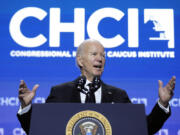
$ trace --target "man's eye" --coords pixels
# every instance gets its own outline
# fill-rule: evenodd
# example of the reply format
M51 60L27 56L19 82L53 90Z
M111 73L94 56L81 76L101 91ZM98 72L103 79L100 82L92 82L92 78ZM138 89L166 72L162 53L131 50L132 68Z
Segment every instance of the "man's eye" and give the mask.
M105 58L105 54L101 54L101 57Z
M93 57L94 56L98 53L92 53Z

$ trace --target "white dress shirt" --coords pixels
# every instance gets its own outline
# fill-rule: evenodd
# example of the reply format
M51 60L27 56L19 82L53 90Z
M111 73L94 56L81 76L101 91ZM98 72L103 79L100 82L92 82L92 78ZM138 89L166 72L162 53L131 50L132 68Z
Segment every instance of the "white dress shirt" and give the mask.
M101 94L102 96L102 86L94 93L95 95L95 102L97 103L101 103L101 98L102 98ZM80 92L81 103L85 103L86 97L86 95L84 93ZM89 80L87 80L85 86L84 87L89 90L89 88L88 84L91 83Z

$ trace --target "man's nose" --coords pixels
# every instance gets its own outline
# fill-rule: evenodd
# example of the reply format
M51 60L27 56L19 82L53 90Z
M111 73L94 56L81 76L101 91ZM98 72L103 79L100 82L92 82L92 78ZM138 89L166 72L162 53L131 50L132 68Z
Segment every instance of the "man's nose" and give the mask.
M102 63L103 57L104 56L98 55L97 56L97 61Z

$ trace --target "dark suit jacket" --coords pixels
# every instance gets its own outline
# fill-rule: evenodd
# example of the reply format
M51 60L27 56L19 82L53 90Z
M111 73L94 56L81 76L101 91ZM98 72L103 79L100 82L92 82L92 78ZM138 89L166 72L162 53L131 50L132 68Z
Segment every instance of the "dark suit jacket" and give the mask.
M80 92L76 89L76 85L75 82L77 81L72 81L74 82L69 82L59 85L52 87L51 92L46 101L46 103L56 103L54 102L61 103L81 103L80 94ZM128 96L124 90L102 83L102 103L131 103ZM147 116L147 120L148 130L149 135L156 133L163 125L164 123L170 115L170 113L166 113L156 104L151 113ZM32 108L28 113L21 115L17 115L23 129L25 130L27 134L29 133L30 121L31 114Z

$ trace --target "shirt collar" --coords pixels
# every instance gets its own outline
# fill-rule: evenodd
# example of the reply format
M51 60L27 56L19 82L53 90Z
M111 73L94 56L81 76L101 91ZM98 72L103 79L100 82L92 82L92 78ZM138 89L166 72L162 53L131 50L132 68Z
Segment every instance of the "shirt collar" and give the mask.
M88 84L93 82L90 82L92 81L86 80L86 81L85 86L86 88Z

